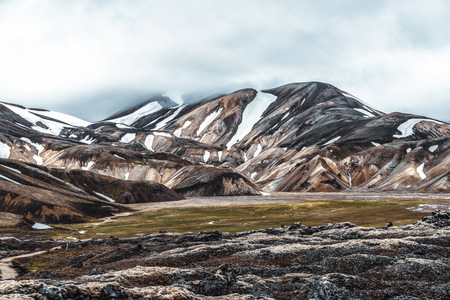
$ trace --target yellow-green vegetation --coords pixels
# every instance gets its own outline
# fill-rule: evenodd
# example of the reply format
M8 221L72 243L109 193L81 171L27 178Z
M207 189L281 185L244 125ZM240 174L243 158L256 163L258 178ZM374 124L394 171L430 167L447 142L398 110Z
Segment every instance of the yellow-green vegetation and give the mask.
M69 235L80 239L91 238L100 238L112 236L123 237L141 235L153 232L165 231L178 233L217 230L233 233L243 231L288 225L297 222L310 226L341 222L351 222L361 226L380 227L391 221L396 225L403 225L413 223L429 213L411 211L407 209L421 203L428 202L423 199L390 199L388 200L345 200L309 201L300 203L290 204L247 205L237 206L211 207L190 207L163 209L136 213L126 216L120 216L93 223L68 225L64 227L71 228L71 232L54 232L54 238L63 238Z

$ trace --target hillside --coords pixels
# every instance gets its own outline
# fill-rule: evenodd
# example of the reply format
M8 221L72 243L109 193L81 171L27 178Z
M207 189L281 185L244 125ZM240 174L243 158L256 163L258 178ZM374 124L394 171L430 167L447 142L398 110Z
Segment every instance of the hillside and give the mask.
M153 97L136 106L129 107L102 121L88 122L63 114L42 109L31 109L8 103L0 103L0 211L24 214L34 221L50 220L54 222L82 221L89 215L83 210L71 206L81 201L95 203L99 211L92 216L105 216L117 210L125 210L118 203L128 203L175 200L187 196L256 195L273 192L400 191L450 192L449 170L450 166L450 124L422 116L399 113L384 113L373 108L351 95L331 85L317 82L295 83L260 91L249 88L213 98L199 99L193 104L183 104L179 100L166 97ZM58 194L64 194L60 201L69 217L49 217L56 212L42 215L43 207L59 205L47 202ZM34 202L31 214L16 207L23 207L24 200Z

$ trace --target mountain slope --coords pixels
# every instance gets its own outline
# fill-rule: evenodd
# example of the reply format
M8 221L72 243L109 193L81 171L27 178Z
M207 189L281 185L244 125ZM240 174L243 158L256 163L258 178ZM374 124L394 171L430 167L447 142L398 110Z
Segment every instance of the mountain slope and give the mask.
M399 113L384 113L370 107L355 97L331 85L319 82L295 83L261 91L248 88L225 95L202 99L192 104L184 104L178 99L171 99L167 96L155 96L140 104L123 110L102 121L90 123L66 115L39 109L30 109L7 103L0 103L0 158L21 161L53 177L79 188L87 182L106 180L121 186L124 197L112 193L125 202L133 202L176 199L182 197L156 184L161 184L185 196L203 196L257 194L264 192L368 190L399 190L445 192L450 191L449 170L450 164L450 124L421 116ZM135 188L153 190L155 197L146 197L140 192L133 194ZM1 187L14 184L15 179L2 174L9 179L0 178ZM92 188L87 190L87 197L97 198ZM97 193L106 193L110 188L105 188ZM164 189L164 196L156 196Z

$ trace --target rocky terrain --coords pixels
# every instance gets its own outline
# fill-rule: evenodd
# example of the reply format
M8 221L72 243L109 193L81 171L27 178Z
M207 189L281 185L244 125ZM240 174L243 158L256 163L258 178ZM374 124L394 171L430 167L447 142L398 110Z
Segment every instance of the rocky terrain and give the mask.
M413 224L399 227L388 224L381 228L359 227L350 223L342 223L311 227L296 223L289 226L231 234L217 231L180 234L162 232L134 238L119 239L114 237L74 242L53 240L43 242L13 238L1 238L0 243L0 254L11 259L20 276L14 280L0 281L0 299L449 299L450 292L450 212L435 212ZM19 258L13 257L40 250L38 255Z
M331 85L319 82L295 83L261 91L244 89L225 95L201 99L185 104L181 98L171 99L165 96L155 96L136 106L131 106L101 121L91 123L61 113L0 102L0 211L22 215L35 222L80 222L92 217L99 217L126 210L121 204L143 202L176 200L188 196L256 195L273 192L403 191L424 192L448 192L450 188L449 174L450 162L450 124L421 116L399 113L384 113L372 108L353 96Z

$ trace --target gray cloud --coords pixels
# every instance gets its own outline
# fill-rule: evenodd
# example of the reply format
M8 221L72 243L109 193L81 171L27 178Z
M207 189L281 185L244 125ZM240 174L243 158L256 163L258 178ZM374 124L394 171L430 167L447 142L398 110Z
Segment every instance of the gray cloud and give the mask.
M28 106L48 108L70 113L89 119L100 119L123 107L144 99L156 92L174 91L185 93L198 91L225 92L245 87L268 88L291 82L318 80L331 83L357 96L374 107L384 111L405 111L450 121L448 104L450 65L449 3L444 0L429 0L356 1L346 0L311 1L286 0L276 1L208 1L204 0L124 1L117 0L105 1L0 1L0 99Z

